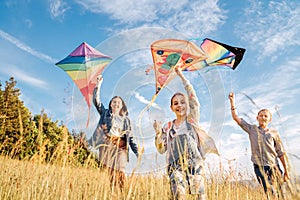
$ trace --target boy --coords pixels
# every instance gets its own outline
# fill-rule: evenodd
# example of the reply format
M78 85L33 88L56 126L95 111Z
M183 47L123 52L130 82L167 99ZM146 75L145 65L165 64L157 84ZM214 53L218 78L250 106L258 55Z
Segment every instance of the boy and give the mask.
M272 116L269 110L265 109L260 110L256 118L259 125L253 125L249 124L241 118L239 118L236 112L235 101L235 97L232 91L229 96L232 117L243 130L248 133L250 141L251 149L251 160L254 165L254 171L259 182L263 187L267 196L271 185L274 190L276 185L280 187L281 173L277 159L278 157L281 162L284 169L284 175L283 180L285 181L290 178L288 173L286 156L279 134L277 130L268 127L268 126L272 119ZM271 192L274 193L274 191Z

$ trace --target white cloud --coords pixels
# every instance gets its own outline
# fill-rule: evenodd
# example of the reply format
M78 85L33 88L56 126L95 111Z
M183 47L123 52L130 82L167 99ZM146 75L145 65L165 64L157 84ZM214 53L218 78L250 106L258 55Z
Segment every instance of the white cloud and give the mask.
M104 0L77 0L76 2L84 7L85 9L95 13L106 13L112 20L116 20L117 24L127 25L130 27L147 25L152 26L159 26L167 28L171 28L178 31L183 32L191 36L196 36L200 37L211 32L216 30L223 23L226 17L223 13L227 13L219 7L218 0L205 1L205 0L196 1L190 0L183 0L175 2L172 0L167 0L163 1L157 0L150 1L146 0L137 0L127 1L113 0L108 3Z
M174 28L179 31L185 32L187 34L191 36L201 37L210 33L216 30L221 25L225 22L226 16L223 14L227 12L223 10L218 6L218 0L212 1L192 1L186 2L186 4L178 9L174 14L170 13L174 11L169 11L168 16L159 19L159 24L168 28Z
M135 98L142 103L147 105L150 104L151 101L150 101L146 99L144 98L146 97L141 96L138 92L134 92ZM158 109L161 110L163 110L155 103L152 104L153 107Z
M66 3L62 0L49 0L50 9L50 13L52 18L56 18L63 17L66 11L70 9Z
M298 102L300 91L300 81L299 76L300 70L298 66L300 61L300 57L292 57L287 61L276 65L274 64L266 69L262 69L255 77L249 77L248 80L250 84L246 87L235 89L236 97L236 106L238 107L238 111L241 116L249 121L256 122L256 116L258 111L263 108L268 108L273 114L274 116L277 111L276 108L280 112L293 111L291 112L295 114L299 109L295 106ZM242 80L236 80L233 82L242 82L247 80L242 76ZM226 98L227 103L226 108L229 108L229 102ZM290 111L289 107L294 107ZM261 66L263 68L266 66ZM227 113L230 115L230 112Z
M299 33L300 35L300 6L299 2L293 1L264 1L250 0L250 6L246 8L244 12L246 19L236 25L236 33L239 34L244 41L248 41L252 44L253 48L259 52L260 58L267 56L271 57L272 61L278 59L280 55L287 51L289 47L300 44Z
M260 107L264 107L275 108L275 106L283 107L297 103L297 97L300 93L299 84L300 86L300 81L298 77L300 72L298 65L300 61L300 57L291 59L291 61L284 63L279 66L272 66L273 69L264 74L261 74L257 79L257 84L249 86L249 87L244 89L248 95L255 98L255 103ZM257 86L258 83L259 89Z
M30 75L24 71L19 69L15 67L8 67L10 68L6 68L4 72L3 70L2 73L4 73L10 76L15 78L16 80L24 82L35 87L37 87L45 89L47 88L47 83L44 81L40 79L36 78L31 75Z
M0 37L8 41L13 44L20 49L42 60L49 63L55 63L57 60L45 54L39 52L33 49L29 46L20 41L14 37L5 32L1 30L0 31Z
M118 21L123 24L135 24L141 22L150 22L158 19L158 13L166 14L172 11L182 8L182 6L188 2L185 0L175 3L171 0L161 1L156 0L152 1L144 0L135 0L129 1L115 0L111 0L109 4L104 0L77 0L77 3L82 5L85 9L95 13L104 13L109 14L110 18Z

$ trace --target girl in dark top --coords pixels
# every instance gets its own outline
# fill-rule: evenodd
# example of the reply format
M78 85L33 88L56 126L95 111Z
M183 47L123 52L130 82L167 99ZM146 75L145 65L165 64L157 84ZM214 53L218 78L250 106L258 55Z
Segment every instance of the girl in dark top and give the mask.
M110 179L113 186L117 184L120 186L121 190L124 188L124 184L126 177L125 173L126 165L129 160L129 145L137 158L139 155L138 146L134 141L131 130L130 120L128 116L128 112L127 107L125 103L121 97L117 96L114 97L110 100L108 109L104 107L104 106L100 100L100 89L103 79L101 75L97 79L97 84L94 90L93 98L93 102L96 108L100 115L100 119L96 129L93 135L89 141L90 145L96 148L99 148L99 155L100 165L108 169L110 174Z

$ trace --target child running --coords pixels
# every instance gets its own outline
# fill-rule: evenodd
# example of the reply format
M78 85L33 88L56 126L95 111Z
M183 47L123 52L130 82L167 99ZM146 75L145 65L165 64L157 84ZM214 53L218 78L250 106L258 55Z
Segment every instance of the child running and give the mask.
M272 115L268 109L263 109L259 111L256 118L258 122L258 126L249 124L243 119L238 117L236 111L235 100L235 96L232 91L229 96L232 117L243 130L247 132L250 140L251 150L251 160L254 166L254 171L256 175L258 181L263 187L265 192L269 198L270 194L278 196L276 193L280 187L281 177L282 173L278 163L278 157L281 162L284 169L283 180L285 181L290 178L288 173L286 155L280 136L277 130L267 127L272 120Z
M155 143L158 152L162 154L166 152L167 156L167 172L169 177L171 193L172 193L172 199L185 199L187 192L191 194L197 199L206 199L205 188L205 180L204 161L206 153L218 153L214 142L198 124L200 116L200 104L192 85L190 83L184 76L180 69L175 68L175 71L182 81L188 96L182 93L175 93L171 99L171 103L170 107L176 116L176 119L167 123L162 127L162 122L154 121L153 126L156 132Z

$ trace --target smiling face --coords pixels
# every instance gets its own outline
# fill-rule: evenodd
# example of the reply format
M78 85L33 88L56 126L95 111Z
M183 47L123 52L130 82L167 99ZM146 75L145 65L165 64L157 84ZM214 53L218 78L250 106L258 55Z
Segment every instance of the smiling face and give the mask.
M176 114L177 118L180 117L186 117L187 115L187 109L188 107L186 99L184 95L180 93L178 93L174 95L171 100L171 105L170 107L172 111Z
M272 120L272 116L270 112L268 111L270 110L264 109L259 111L257 116L257 120L259 124L259 126L263 127L261 128L266 128L268 125Z
M123 102L122 101L119 97L116 97L112 99L110 105L112 112L112 113L117 114L119 113L123 106Z

